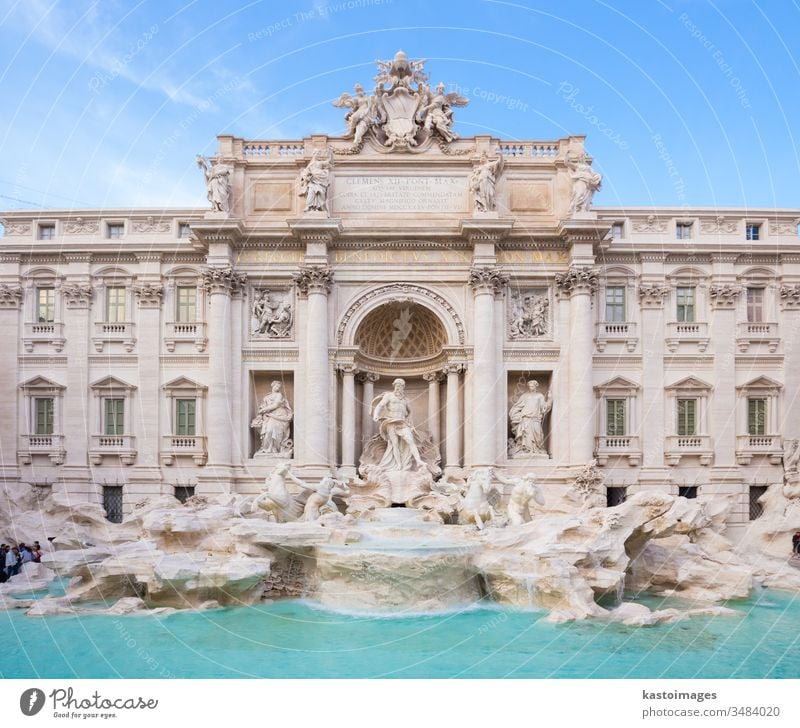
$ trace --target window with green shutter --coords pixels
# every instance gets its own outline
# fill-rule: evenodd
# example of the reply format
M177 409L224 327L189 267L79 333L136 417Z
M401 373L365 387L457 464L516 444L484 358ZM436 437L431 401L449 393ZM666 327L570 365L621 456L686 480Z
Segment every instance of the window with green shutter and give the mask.
M104 401L105 406L104 419L104 434L109 435L120 435L124 434L124 399L120 398L106 398Z
M42 435L47 435L54 434L54 398L35 398L35 419L34 428L35 434Z
M697 416L697 399L678 399L677 404L677 434L680 436L692 436L697 434L696 430Z
M177 321L181 323L192 323L196 322L196 308L197 292L195 286L179 286L177 289Z
M55 289L52 287L40 287L36 289L36 323L50 323L55 321Z
M118 323L126 321L125 302L125 288L120 286L108 286L106 289L106 321Z
M622 436L626 434L625 399L606 399L606 436Z
M748 435L767 435L766 428L767 399L763 398L748 398Z
M176 402L176 435L192 436L196 434L196 399L178 399Z
M678 322L695 322L696 292L694 287L678 287L676 290L676 295L677 309L676 313Z

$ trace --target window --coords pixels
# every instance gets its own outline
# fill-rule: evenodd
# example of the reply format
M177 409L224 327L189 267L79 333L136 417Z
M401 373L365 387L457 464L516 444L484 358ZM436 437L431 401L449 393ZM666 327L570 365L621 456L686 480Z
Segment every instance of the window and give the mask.
M175 435L194 436L196 433L196 419L195 415L196 409L196 399L176 399L176 428Z
M746 240L751 241L756 241L760 239L760 225L756 223L746 223Z
M747 321L751 323L759 323L764 321L764 288L747 288Z
M625 502L627 494L627 487L613 487L609 486L606 490L606 507L614 507L620 505Z
M676 238L679 240L687 240L692 238L692 231L693 225L689 222L678 222L676 225Z
M624 223L620 222L616 222L612 224L610 234L611 232L611 240L621 240L624 236Z
M767 491L767 486L749 486L749 520L755 520L763 514L764 506L758 501Z
M104 401L104 434L109 435L124 435L124 398L106 398Z
M767 402L766 398L748 398L748 435L763 435L767 434L766 429Z
M197 292L195 286L179 286L177 289L177 321L183 323L191 323L196 322L196 308Z
M51 240L55 238L55 224L40 224L38 227L38 240Z
M34 434L41 435L49 435L54 434L54 398L49 397L43 398L35 398L34 403L35 408L34 415L35 419L34 426Z
M179 238L185 239L191 237L191 226L187 223L179 223L179 228L178 230L179 234Z
M606 289L606 311L605 322L624 322L626 319L625 304L625 286L608 286Z
M696 435L697 429L697 399L677 399L677 434L680 436L691 436Z
M676 290L677 312L676 313L678 322L695 322L696 294L696 289L693 287L678 287Z
M110 239L119 239L123 238L124 234L124 223L107 223L107 237Z
M106 517L110 522L117 523L121 523L123 519L123 486L103 486L103 505L106 512Z
M697 498L698 494L698 486L679 486L678 491L679 497L683 497L689 499L693 499Z
M126 289L121 286L106 286L106 322L124 322L126 317L126 310L125 299Z
M55 319L55 289L52 287L40 287L36 289L36 323L52 323Z
M606 436L624 436L626 433L625 399L606 399Z
M174 497L182 503L186 503L187 500L195 495L195 486L174 486Z

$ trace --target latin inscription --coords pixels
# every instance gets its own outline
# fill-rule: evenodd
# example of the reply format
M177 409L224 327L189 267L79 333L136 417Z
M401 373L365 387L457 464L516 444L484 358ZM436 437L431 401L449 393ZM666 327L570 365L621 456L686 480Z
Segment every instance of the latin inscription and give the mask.
M409 213L461 213L469 211L467 178L459 176L401 176L379 175L375 176L339 176L334 179L333 209L335 213Z

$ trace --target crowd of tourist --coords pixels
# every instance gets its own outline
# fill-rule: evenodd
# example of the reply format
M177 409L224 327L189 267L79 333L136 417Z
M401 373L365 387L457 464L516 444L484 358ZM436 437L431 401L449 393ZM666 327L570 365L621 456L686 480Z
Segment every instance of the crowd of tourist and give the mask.
M35 541L32 546L22 542L17 546L12 546L5 544L0 544L0 563L3 567L0 573L0 583L4 582L13 576L19 574L24 564L30 562L40 563L42 552L39 542Z

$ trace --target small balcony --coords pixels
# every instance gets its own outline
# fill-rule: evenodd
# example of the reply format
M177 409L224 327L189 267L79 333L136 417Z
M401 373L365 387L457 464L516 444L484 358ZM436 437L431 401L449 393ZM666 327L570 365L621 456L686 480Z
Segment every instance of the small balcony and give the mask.
M135 437L130 435L92 435L89 453L89 457L93 465L102 465L104 457L119 457L121 463L125 465L132 465L136 458L135 441Z
M26 434L21 436L22 442L22 446L18 453L18 457L21 463L27 465L31 464L33 455L47 456L54 465L63 465L66 453L64 443L64 436L59 434Z
M698 457L701 465L707 466L713 462L713 448L710 436L706 435L671 435L666 437L665 457L667 464L673 466L678 465L683 457L691 456Z
M737 345L740 352L747 352L751 344L766 344L770 353L774 353L777 349L780 342L777 323L753 322L740 322L737 326Z
M596 325L596 334L595 341L598 352L604 352L608 343L624 343L629 353L634 351L638 340L636 333L636 322L598 322Z
M737 443L736 452L737 465L749 465L754 457L763 456L768 457L771 464L776 465L781 465L783 454L781 439L780 435L741 435L736 438Z
M92 338L93 343L97 352L102 352L106 343L120 343L124 346L125 351L129 353L133 351L136 341L134 337L134 322L95 322L95 332Z
M64 329L64 324L60 322L40 322L38 323L30 322L24 324L23 343L26 352L33 352L35 344L51 344L56 352L61 352L65 344Z
M641 461L641 450L638 436L629 436L600 436L596 437L595 455L598 465L605 466L611 457L627 457L629 466L638 466Z
M666 341L667 347L670 352L675 352L681 343L692 343L696 344L700 352L705 352L709 342L708 322L671 322L667 324L667 334Z
M160 456L162 463L167 466L171 465L175 462L175 458L185 456L192 457L196 465L200 466L205 465L207 459L206 440L206 436L202 435L166 435L162 437L162 444Z
M195 348L198 352L204 352L207 344L206 329L206 322L167 322L164 340L166 348L170 352L174 352L178 342L187 342L193 344Z

